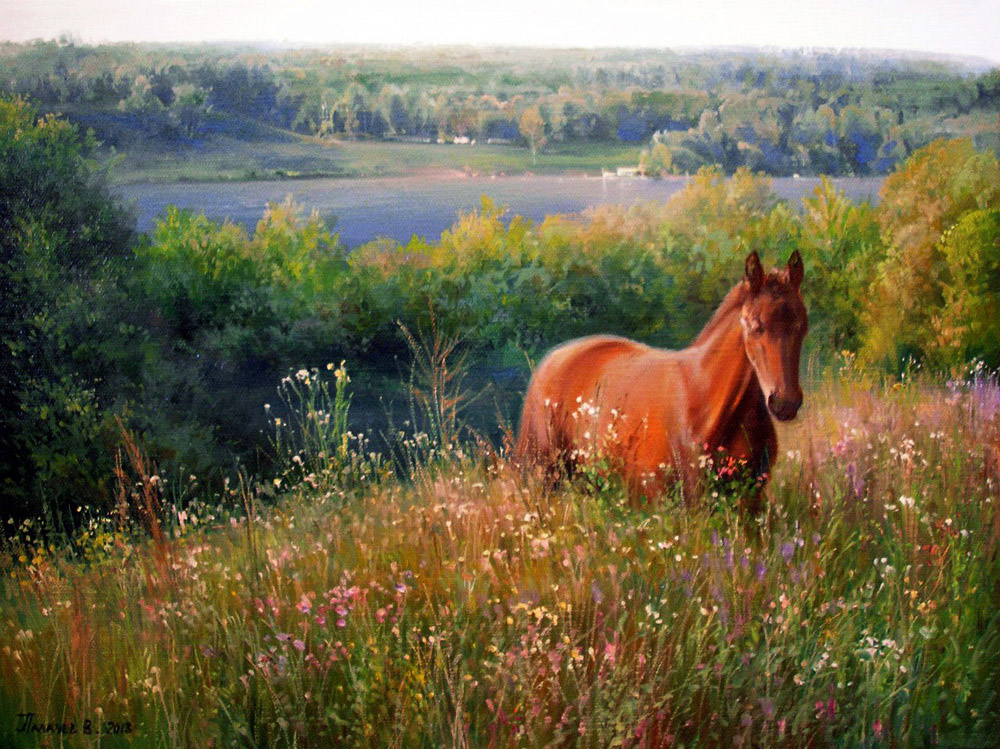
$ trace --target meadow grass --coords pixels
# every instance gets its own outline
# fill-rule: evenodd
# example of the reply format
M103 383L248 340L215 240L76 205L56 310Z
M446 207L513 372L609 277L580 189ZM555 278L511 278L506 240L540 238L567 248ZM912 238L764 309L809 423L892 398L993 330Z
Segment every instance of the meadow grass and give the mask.
M329 140L286 134L283 138L264 141L247 141L221 137L195 147L145 148L140 145L131 146L117 156L113 175L115 182L238 181L312 177L375 177L404 176L432 171L462 171L487 175L498 174L585 172L595 175L606 169L638 164L640 148L618 144L554 144L533 158L527 148L481 144L474 146L371 141Z
M781 452L760 517L746 517L718 481L700 498L669 497L639 507L597 469L554 487L522 474L484 443L436 444L426 434L398 435L397 451L418 457L401 476L342 421L347 372L298 371L281 384L298 409L298 427L276 420L276 447L287 452L284 473L265 485L235 484L210 502L190 501L192 476L165 483L134 452L122 461L119 515L91 519L75 537L57 542L31 522L10 530L4 546L0 600L0 743L6 746L68 745L215 746L860 746L990 746L999 725L1000 584L997 449L1000 394L995 380L981 376L947 384L925 377L886 382L847 367L812 384L798 422L781 432ZM34 713L36 725L77 729L72 737L16 731L23 713Z

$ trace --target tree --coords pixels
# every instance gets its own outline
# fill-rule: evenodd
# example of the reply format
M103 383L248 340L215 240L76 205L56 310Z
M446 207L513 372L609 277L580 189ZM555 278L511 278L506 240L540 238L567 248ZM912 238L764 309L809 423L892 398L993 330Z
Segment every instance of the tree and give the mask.
M849 350L856 351L860 343L862 300L866 298L875 275L875 266L884 254L874 208L867 202L853 203L824 176L812 195L802 200L799 245L808 268L809 282L802 287L810 313L811 338L832 346L835 351Z
M945 268L942 306L932 314L932 321L936 336L934 342L934 356L944 364L961 365L976 359L982 360L991 368L1000 367L1000 209L969 211L943 236L939 246Z
M0 99L0 238L0 490L11 511L37 510L42 497L55 501L73 495L78 502L99 491L104 474L94 464L112 459L110 447L102 457L101 435L107 436L111 420L107 409L118 381L134 373L139 345L115 345L135 332L129 320L127 301L116 281L116 273L131 252L131 218L111 197L94 162L86 156L96 145L91 135L81 138L76 127L50 114L40 118L34 108L20 99Z
M534 106L525 110L522 114L519 121L519 128L521 135L527 140L531 150L533 163L537 163L537 153L538 149L544 147L545 139L545 122L538 107Z
M940 244L943 235L969 211L1000 207L1000 163L994 153L977 151L970 139L940 139L917 151L894 173L887 178L880 192L878 218L887 253L877 270L877 281L866 313L867 325L863 354L868 360L896 359L901 355L923 356L933 349L936 333L932 320L945 302L944 291L948 269Z
M663 143L654 139L654 143L651 149L643 151L640 158L640 169L643 174L652 175L663 175L670 174L672 170L672 155L670 149Z

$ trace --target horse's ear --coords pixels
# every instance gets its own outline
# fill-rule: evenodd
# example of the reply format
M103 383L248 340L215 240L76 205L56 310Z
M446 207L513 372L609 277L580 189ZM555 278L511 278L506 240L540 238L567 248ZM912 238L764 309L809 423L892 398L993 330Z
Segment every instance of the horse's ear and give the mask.
M804 266L799 252L796 249L789 258L787 266L789 281L794 288L798 288L803 280L804 274Z
M760 289L763 283L764 277L764 270L757 252L753 251L747 258L745 266L745 279L751 293L757 293Z

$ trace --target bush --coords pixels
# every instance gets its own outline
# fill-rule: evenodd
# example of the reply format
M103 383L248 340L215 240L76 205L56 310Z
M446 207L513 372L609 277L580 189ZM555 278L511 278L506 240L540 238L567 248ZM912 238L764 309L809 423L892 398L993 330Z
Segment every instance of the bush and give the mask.
M51 115L40 117L32 106L20 99L0 99L0 290L0 490L11 512L40 511L43 502L98 502L105 493L111 453L99 454L108 437L109 413L119 407L120 385L136 372L135 352L143 350L143 331L131 324L130 304L118 281L127 268L132 233L130 216L110 197L101 172L89 155L96 145L91 135L82 136L74 126Z
M877 214L886 247L886 256L877 267L877 282L868 302L865 317L864 355L870 361L897 361L906 354L926 359L936 347L936 335L933 321L945 303L944 288L947 281L947 269L940 242L945 232L957 224L966 212L1000 207L1000 163L994 154L977 152L970 139L937 140L912 155L883 185Z
M932 322L936 335L933 345L936 358L944 364L959 366L978 358L993 370L1000 367L1000 209L969 211L943 236L938 249L944 262L943 303L934 314Z

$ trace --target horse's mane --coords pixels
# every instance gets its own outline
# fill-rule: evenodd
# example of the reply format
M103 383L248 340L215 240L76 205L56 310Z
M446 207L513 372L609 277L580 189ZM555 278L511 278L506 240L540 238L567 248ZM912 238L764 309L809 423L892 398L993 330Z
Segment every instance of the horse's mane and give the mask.
M718 328L722 326L732 313L740 308L746 300L748 290L746 285L741 281L733 287L691 345L698 345L702 343L714 334Z
M733 312L741 308L745 302L749 291L746 283L740 280L730 291L691 345L699 345L709 338L720 328ZM785 274L781 271L772 270L767 273L759 293L765 293L780 294L785 288L787 281Z

